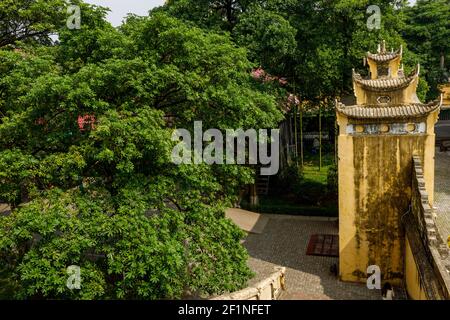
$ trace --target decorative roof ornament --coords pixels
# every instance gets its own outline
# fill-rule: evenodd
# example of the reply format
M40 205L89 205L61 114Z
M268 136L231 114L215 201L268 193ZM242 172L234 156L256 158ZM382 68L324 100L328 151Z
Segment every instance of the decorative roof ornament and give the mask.
M401 59L403 55L403 46L401 45L399 50L395 51L392 48L391 52L387 52L386 49L386 45L384 39L381 44L378 44L377 53L375 53L367 52L367 58L376 62L388 62L393 60L399 58Z
M360 120L369 119L372 121L381 120L385 121L396 120L403 120L423 118L441 108L443 101L436 101L426 104L421 103L416 92L419 81L420 69L420 64L406 77L404 73L404 65L400 66L403 52L402 45L398 51L386 52L386 42L382 41L378 46L377 54L367 53L366 61L370 69L370 78L363 77L353 69L352 72L353 83L356 99L356 104L348 106L341 103L337 102L336 109L338 113L350 119L355 119Z

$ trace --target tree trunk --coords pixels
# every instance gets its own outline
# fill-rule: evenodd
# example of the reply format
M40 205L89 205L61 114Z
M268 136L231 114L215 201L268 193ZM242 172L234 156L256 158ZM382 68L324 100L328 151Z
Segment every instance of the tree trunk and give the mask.
M233 0L227 0L226 5L226 13L227 23L228 21L230 31L232 30L233 26L233 21L232 10Z
M302 170L304 167L304 150L303 133L303 109L301 103L300 104L300 138L301 160L301 164Z
M322 118L321 107L321 103L319 103L319 171L321 171L322 167Z

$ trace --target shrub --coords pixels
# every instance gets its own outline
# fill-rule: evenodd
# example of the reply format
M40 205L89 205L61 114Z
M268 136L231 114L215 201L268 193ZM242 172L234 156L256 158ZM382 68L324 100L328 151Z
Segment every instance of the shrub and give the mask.
M329 193L336 197L337 197L338 193L338 169L337 165L332 165L334 166L331 166L328 172L327 181L327 188Z
M282 188L284 193L289 193L296 194L300 192L301 187L303 180L303 174L302 169L295 164L290 165L285 167L283 171L281 172L280 179L279 183Z

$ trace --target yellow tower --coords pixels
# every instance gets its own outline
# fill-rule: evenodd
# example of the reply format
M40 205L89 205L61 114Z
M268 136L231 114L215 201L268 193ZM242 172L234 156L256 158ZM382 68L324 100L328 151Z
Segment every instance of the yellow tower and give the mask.
M340 276L343 281L367 282L367 266L377 265L381 270L383 280L398 285L403 278L404 236L401 220L408 211L411 198L412 164L413 155L419 155L424 165L424 175L431 202L434 191L434 164L435 142L434 126L438 117L441 101L422 105L416 94L419 79L420 65L410 75L405 75L401 65L402 49L388 52L383 41L376 54L368 53L365 60L370 70L368 78L353 72L354 93L356 97L356 105L347 106L337 102L336 108L339 131L339 229L340 239Z
M446 83L448 84L442 85L440 87L441 91L443 95L443 105L446 109L450 109L450 83Z

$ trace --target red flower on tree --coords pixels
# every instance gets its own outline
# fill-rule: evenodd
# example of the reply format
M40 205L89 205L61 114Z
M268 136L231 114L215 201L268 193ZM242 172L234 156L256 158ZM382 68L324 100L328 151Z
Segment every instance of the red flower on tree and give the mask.
M82 132L86 130L88 129L92 130L95 129L95 125L96 119L95 115L91 115L89 114L87 115L82 115L84 116L79 115L77 121L80 132Z
M293 94L289 94L288 99L287 97L288 104L293 105L300 105L300 101L299 97Z
M283 86L287 84L288 82L286 78L285 77L281 77L273 76L266 72L263 68L259 67L259 68L253 70L252 73L252 77L256 80L260 80L267 83L268 82L278 81L281 86Z
M43 117L39 117L41 118L37 118L35 121L36 126L37 125L41 125L42 126L46 124L47 123L45 119Z
M265 76L266 73L265 72L261 67L258 68L253 70L252 73L253 78L258 80L259 79L260 79Z

